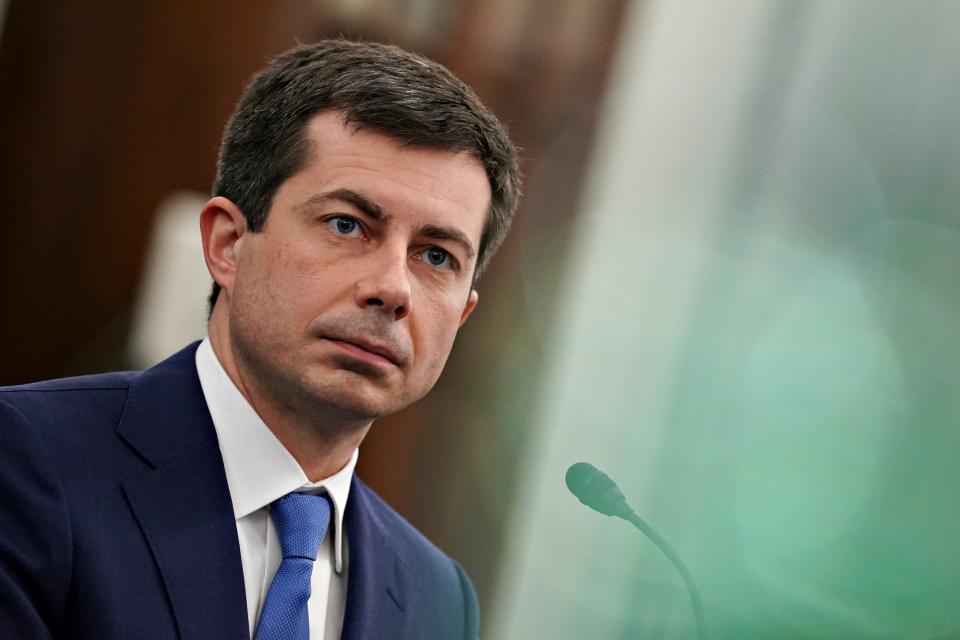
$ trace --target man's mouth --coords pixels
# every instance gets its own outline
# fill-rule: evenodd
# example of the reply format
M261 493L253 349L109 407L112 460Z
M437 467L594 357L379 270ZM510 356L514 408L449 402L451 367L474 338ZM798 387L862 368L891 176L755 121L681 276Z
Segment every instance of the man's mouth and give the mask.
M374 365L383 366L390 365L400 367L400 359L392 349L384 345L371 342L358 338L331 337L326 338L347 354L355 358Z

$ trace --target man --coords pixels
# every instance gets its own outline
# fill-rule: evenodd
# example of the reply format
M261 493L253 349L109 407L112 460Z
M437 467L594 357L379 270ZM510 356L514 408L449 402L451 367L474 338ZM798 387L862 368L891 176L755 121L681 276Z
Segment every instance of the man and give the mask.
M251 81L225 131L213 197L199 214L204 256L214 283L208 337L149 370L45 382L0 390L0 637L7 638L449 638L476 637L479 615L472 585L459 566L432 545L352 475L359 445L375 419L417 401L435 384L458 330L477 304L476 279L509 228L518 195L516 153L503 128L468 88L437 64L390 46L327 40L285 53Z

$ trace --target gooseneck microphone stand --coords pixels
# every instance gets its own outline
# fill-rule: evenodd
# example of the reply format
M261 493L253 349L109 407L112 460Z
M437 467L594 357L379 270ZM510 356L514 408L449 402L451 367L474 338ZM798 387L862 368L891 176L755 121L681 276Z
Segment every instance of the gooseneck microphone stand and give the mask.
M668 543L648 524L633 511L615 482L607 475L589 463L581 462L571 466L566 472L566 484L571 493L586 506L604 515L618 517L632 524L657 546L679 573L685 584L688 591L699 640L708 640L701 599L691 574L684 563Z

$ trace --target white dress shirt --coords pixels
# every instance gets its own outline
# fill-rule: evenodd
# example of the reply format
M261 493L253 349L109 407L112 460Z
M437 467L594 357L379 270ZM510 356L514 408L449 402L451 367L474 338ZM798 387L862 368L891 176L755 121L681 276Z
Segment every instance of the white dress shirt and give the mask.
M316 483L309 482L302 469L239 391L221 365L208 339L203 339L196 353L196 364L202 389L216 430L235 516L245 585L249 628L252 639L268 591L282 558L276 527L269 513L269 505L276 499L293 491L308 493L326 493L331 499L334 508L328 533L320 547L311 578L311 596L308 602L310 640L335 640L341 636L347 589L346 542L342 523L352 477L358 455L356 450L344 468L334 475Z

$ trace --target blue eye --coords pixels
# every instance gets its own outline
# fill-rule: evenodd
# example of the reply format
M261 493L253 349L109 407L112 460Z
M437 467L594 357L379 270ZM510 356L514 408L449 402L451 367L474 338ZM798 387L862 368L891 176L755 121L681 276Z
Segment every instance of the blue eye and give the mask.
M358 234L360 230L360 225L356 219L346 216L337 216L329 220L328 224L333 231L338 234L344 236L354 236Z
M427 249L421 254L429 265L439 269L448 269L452 267L452 262L450 254L446 251L437 247L432 247Z

